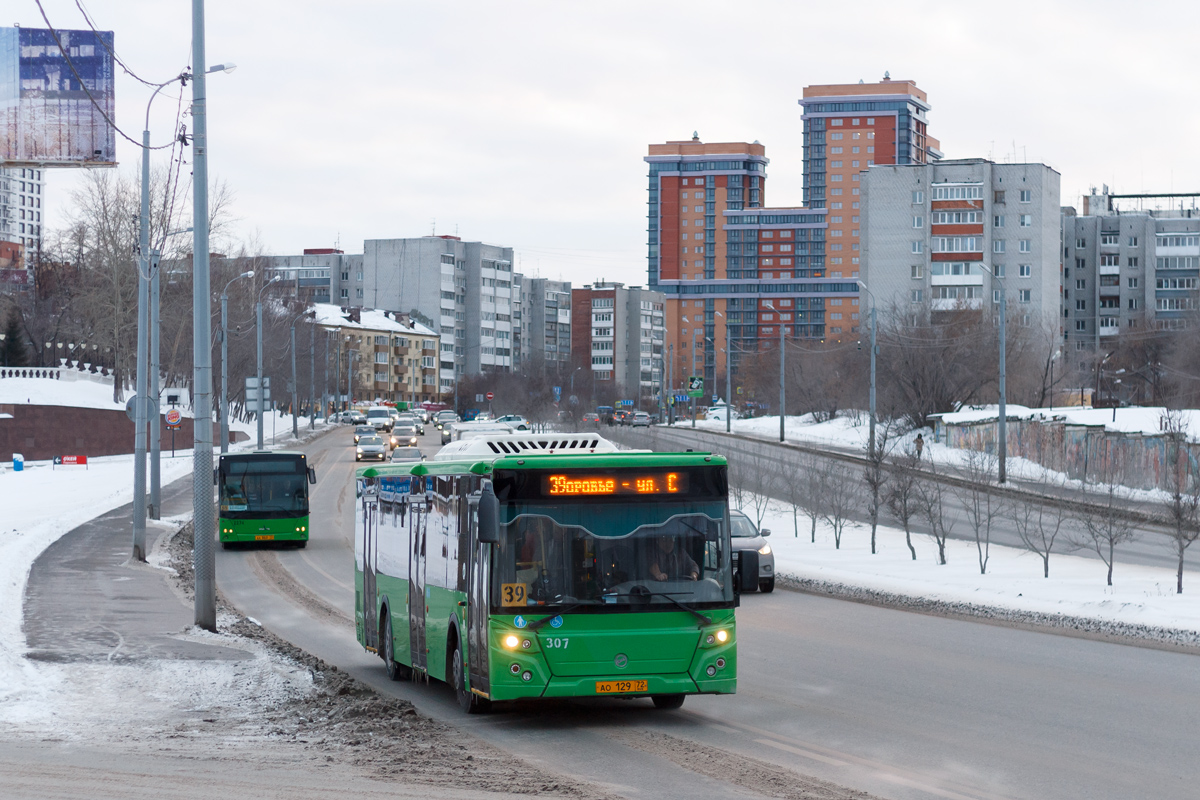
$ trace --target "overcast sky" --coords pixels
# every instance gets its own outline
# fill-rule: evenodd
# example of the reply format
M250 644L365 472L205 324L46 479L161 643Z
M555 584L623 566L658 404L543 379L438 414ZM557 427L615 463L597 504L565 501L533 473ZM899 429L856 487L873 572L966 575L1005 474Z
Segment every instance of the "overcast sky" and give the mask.
M338 244L348 253L361 253L363 239L448 234L515 247L520 271L582 284L600 278L645 284L646 144L699 135L706 141L762 141L769 159L767 205L798 205L802 196L802 131L798 101L804 85L893 78L914 80L930 96L930 130L947 156L1044 162L1062 174L1063 204L1078 204L1078 195L1105 182L1116 191L1200 191L1196 33L1200 3L1184 2L872 2L603 2L309 2L305 0L208 0L208 63L237 62L238 70L209 78L210 174L233 187L239 237L256 237L270 254ZM115 31L116 54L137 73L158 83L190 63L190 3L185 0L92 0L84 5L99 28ZM118 82L117 125L138 140L149 91L123 74ZM78 175L59 170L48 177L46 225L62 225ZM73 0L42 0L55 28L87 27ZM175 102L159 97L150 123L153 143L170 138ZM33 0L8 4L22 26L44 27ZM119 167L132 175L140 156L136 147L118 140Z

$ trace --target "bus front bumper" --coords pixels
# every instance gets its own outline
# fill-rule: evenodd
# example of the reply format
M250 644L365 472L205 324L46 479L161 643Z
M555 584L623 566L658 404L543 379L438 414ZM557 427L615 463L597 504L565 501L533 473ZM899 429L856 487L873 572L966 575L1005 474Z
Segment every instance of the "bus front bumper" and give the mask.
M245 522L225 520L218 520L219 541L223 543L248 543L278 541L305 541L309 540L308 519L298 520L254 520Z

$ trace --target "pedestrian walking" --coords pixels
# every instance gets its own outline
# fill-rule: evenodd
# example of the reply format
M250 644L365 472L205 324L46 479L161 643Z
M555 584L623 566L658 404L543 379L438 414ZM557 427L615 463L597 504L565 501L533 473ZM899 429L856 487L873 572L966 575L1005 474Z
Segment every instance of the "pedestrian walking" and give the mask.
M923 448L924 443L922 434L918 433L917 437L915 439L914 444L917 458L920 459L922 454Z

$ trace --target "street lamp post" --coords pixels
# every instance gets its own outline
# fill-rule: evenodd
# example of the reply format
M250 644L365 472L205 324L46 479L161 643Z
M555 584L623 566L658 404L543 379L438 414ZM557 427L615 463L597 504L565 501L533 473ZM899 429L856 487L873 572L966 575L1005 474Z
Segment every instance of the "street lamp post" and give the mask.
M263 352L263 314L262 293L271 285L280 280L281 276L277 274L267 281L259 291L256 303L257 359L256 373L257 383L256 419L257 425L257 449L261 451L264 447L264 419Z
M869 430L868 451L869 457L875 457L876 409L876 360L878 351L877 342L877 310L875 297L862 280L855 281L863 290L867 292L871 300L870 327L870 368L869 391Z
M290 329L291 361L291 388L292 424L293 438L298 438L298 392L296 368L296 348L295 325L298 320L306 316L315 317L315 311L306 311L292 318Z
M780 423L780 442L785 442L785 421L786 405L785 372L785 330L782 313L767 301L763 306L780 315L779 323L780 339L779 345L780 355L780 399L779 403Z
M1000 283L998 332L999 336L999 362L998 377L999 403L998 426L998 483L1006 483L1007 442L1006 433L1006 280L997 273L995 268L989 270L980 262L976 262L982 272L990 275Z
M228 397L228 287L238 280L253 277L255 273L252 269L235 277L226 284L220 296L221 308L221 329L220 338L222 347L221 352L222 369L221 382L221 394L219 411L221 418L221 439L220 452L224 455L228 450L229 433L228 424L229 418Z
M725 320L726 336L726 388L725 399L726 407L725 411L726 421L726 432L731 433L731 421L732 413L731 402L732 383L731 385L732 363L731 333L728 316L718 311L714 313Z
M315 426L316 405L315 384L315 332L316 328L314 311L314 322L310 327L310 394L309 398L310 406L310 418L309 425L310 431L314 430Z

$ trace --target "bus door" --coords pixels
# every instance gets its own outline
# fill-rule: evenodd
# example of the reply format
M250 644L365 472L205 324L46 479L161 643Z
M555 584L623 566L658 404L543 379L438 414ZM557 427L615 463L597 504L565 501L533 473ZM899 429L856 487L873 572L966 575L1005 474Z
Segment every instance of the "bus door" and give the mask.
M410 556L409 563L410 619L410 644L413 668L427 670L426 645L426 600L425 595L426 577L427 521L428 517L425 492L414 492L409 495L411 502L409 512L411 521L409 547ZM414 491L419 484L415 479L412 484Z
M490 683L488 675L488 626L489 546L477 541L479 499L477 495L468 499L469 548L461 555L469 563L467 620L468 664L471 687L486 693L490 692Z
M378 557L378 505L364 493L363 520L363 592L364 638L366 646L379 649L378 639L379 623L377 616L378 597L377 593L376 568Z

